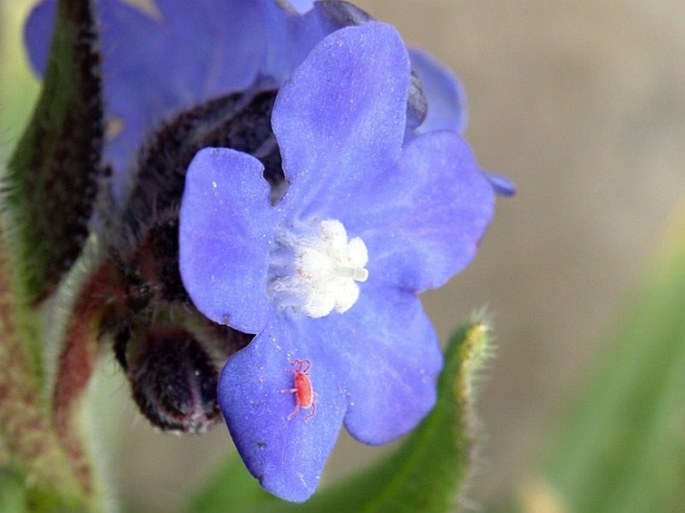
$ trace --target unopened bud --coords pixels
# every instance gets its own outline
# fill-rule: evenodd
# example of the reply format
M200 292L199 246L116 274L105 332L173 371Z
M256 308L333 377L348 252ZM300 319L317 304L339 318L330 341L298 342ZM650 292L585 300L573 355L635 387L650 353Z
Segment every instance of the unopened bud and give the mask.
M219 411L216 399L218 370L207 352L191 333L183 329L163 330L148 329L137 342L132 358L127 361L127 375L130 381L134 398L143 415L147 417L152 424L162 429L192 433L204 432L219 419Z

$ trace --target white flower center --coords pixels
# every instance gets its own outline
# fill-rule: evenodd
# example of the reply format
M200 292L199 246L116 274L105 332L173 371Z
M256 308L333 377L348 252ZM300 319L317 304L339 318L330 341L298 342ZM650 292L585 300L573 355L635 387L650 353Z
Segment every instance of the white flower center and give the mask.
M357 282L365 282L369 276L365 266L368 260L367 248L361 238L355 237L348 240L346 229L340 221L330 219L315 223L293 226L280 226L276 233L275 244L270 256L268 293L279 309L291 309L314 318L324 317L334 310L340 313L347 311L357 301L360 292Z

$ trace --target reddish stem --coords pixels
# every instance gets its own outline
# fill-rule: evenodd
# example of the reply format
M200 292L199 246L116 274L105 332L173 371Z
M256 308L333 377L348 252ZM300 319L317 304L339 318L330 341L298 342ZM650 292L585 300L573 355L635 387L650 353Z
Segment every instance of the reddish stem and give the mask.
M94 369L98 352L98 330L106 305L114 298L120 296L121 290L113 278L112 265L108 262L104 262L84 286L73 308L71 318L66 331L64 342L59 358L57 375L52 404L54 429L61 444L68 457L73 472L87 495L92 491L92 469L77 422L79 405L83 398Z
M77 488L73 478L69 473L66 460L49 422L49 414L41 398L41 383L27 351L27 337L32 336L26 328L22 329L20 312L24 306L17 303L10 284L10 275L4 251L0 248L0 422L7 449L21 469L28 475L32 476L39 486L69 491Z

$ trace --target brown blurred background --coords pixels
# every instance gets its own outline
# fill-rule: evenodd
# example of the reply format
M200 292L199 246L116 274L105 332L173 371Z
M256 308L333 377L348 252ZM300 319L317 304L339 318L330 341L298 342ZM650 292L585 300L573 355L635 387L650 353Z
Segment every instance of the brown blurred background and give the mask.
M526 468L553 431L555 421L593 355L597 354L627 294L633 290L674 209L685 196L685 4L679 0L368 0L356 2L376 17L396 25L408 43L428 49L458 72L468 91L471 118L467 135L483 167L508 175L520 186L514 199L499 199L497 215L475 263L443 289L425 295L425 303L443 338L470 313L485 306L494 319L498 352L483 382L480 403L484 440L478 471L468 497L480 505L517 491ZM120 493L146 511L171 512L210 470L231 454L230 440L221 426L203 437L182 438L153 431L126 400L127 386L120 383L106 394L112 405L111 427L123 423L125 435L118 463L124 486ZM344 437L327 469L326 479L333 479L377 457L383 450L364 447ZM118 373L114 362L104 365L104 378L116 379Z

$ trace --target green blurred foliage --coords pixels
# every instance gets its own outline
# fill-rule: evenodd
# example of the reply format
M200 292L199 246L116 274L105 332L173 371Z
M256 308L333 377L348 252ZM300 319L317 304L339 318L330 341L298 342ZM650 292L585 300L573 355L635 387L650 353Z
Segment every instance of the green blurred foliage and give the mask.
M23 23L33 2L25 0L1 0L0 5L0 162L6 162L12 148L17 142L19 136L25 127L34 105L39 91L39 83L28 66L25 52L23 47L22 32Z
M666 247L661 250L619 324L608 353L596 361L585 386L581 387L579 399L560 426L554 444L536 473L525 485L521 510L530 513L681 513L685 506L685 214L677 226L670 232Z

